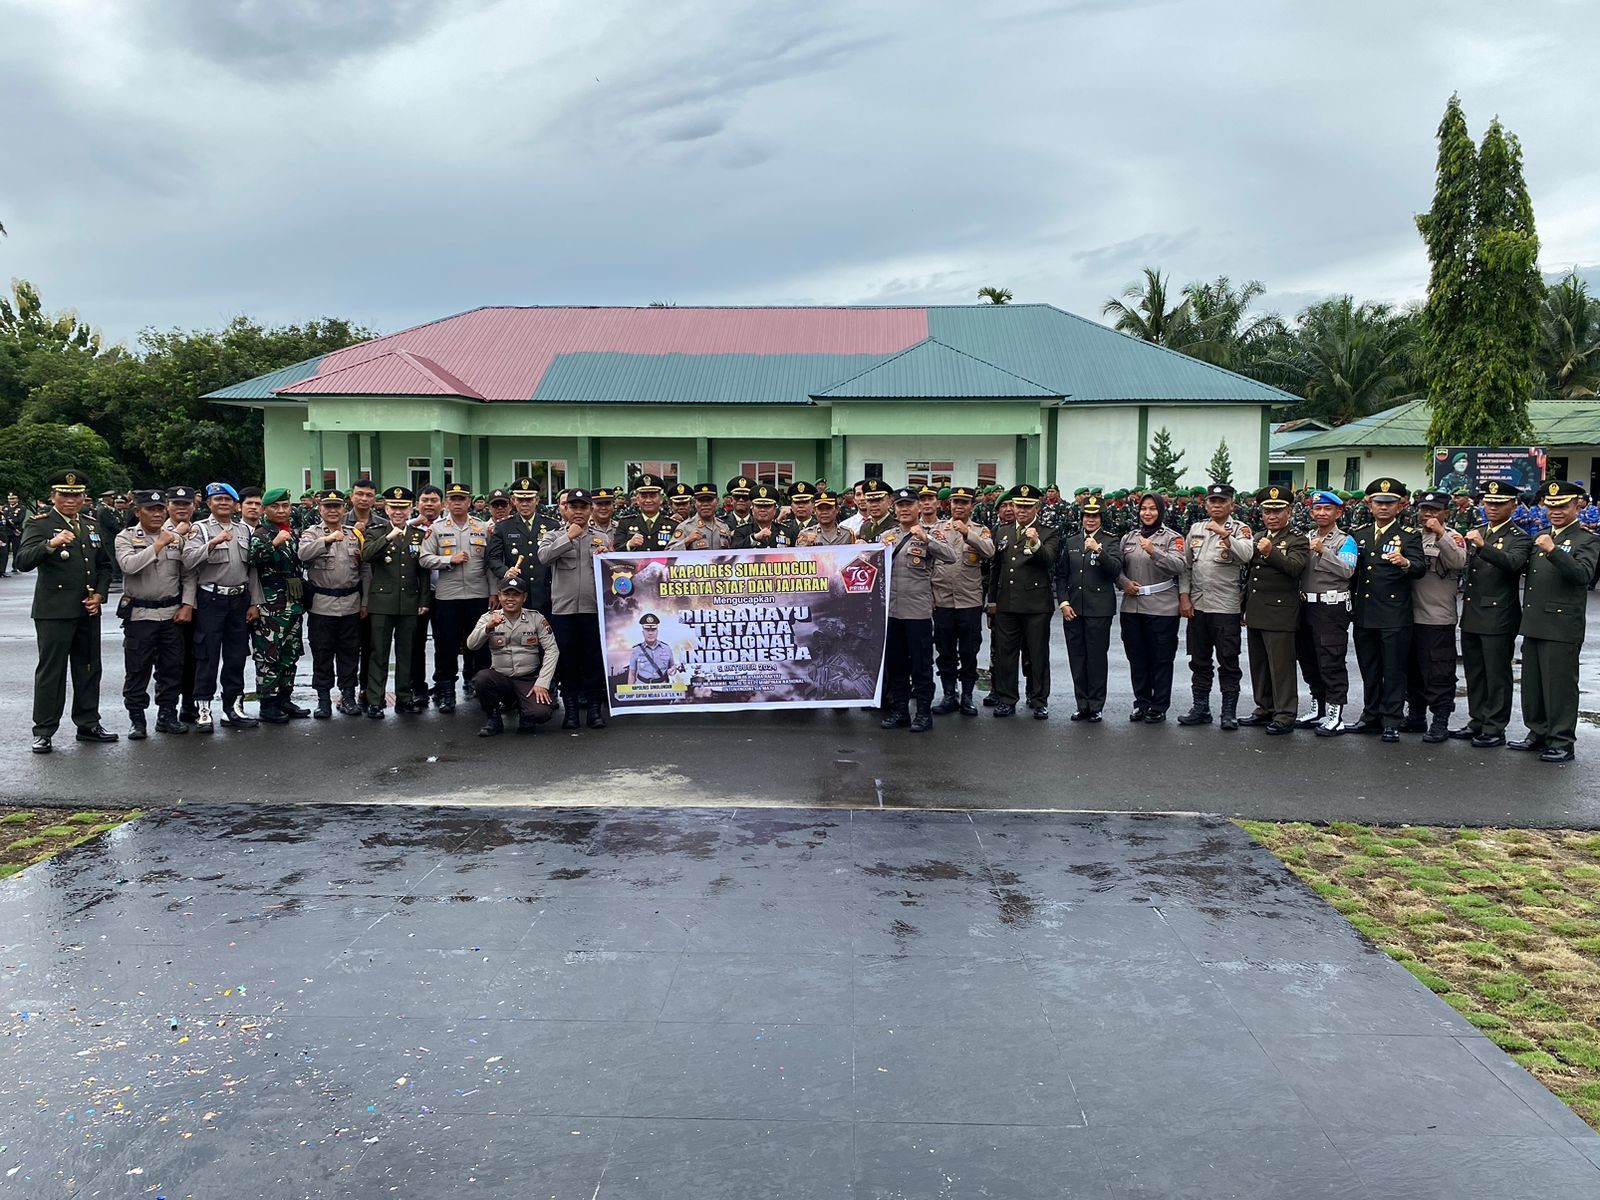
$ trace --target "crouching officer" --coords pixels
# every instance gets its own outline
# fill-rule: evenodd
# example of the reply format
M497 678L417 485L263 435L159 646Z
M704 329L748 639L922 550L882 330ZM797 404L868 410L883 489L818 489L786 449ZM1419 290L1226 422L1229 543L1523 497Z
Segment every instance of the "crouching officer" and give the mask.
M414 496L408 487L387 488L382 495L389 527L373 529L361 549L363 607L371 624L368 669L365 681L365 707L368 717L380 720L384 715L391 648L395 658L395 708L397 713L420 713L426 709L426 701L420 698L412 672L411 650L420 619L426 616L430 606L430 572L420 565L420 551L428 533L421 525L407 523Z
M1539 497L1548 510L1551 528L1535 537L1523 597L1522 710L1529 732L1525 738L1508 744L1510 749L1539 752L1541 762L1573 761L1579 702L1579 657L1585 634L1588 584L1600 559L1600 538L1584 529L1578 521L1578 500L1584 489L1564 480L1552 480L1540 486Z
M515 707L518 713L517 732L531 734L555 712L551 692L560 656L553 630L543 614L525 606L525 585L514 575L501 584L499 609L484 614L467 637L468 647L476 651L488 647L492 663L473 677L474 690L487 719L478 736L492 737L503 732L501 707Z
M174 620L183 600L183 576L200 563L204 550L164 526L166 519L166 498L160 490L134 492L137 524L115 536L115 555L124 575L123 596L117 610L124 622L125 674L123 694L130 721L129 740L144 740L147 735L145 711L149 703L148 687L154 674L158 733L186 734L190 728L178 718L185 650L182 629Z

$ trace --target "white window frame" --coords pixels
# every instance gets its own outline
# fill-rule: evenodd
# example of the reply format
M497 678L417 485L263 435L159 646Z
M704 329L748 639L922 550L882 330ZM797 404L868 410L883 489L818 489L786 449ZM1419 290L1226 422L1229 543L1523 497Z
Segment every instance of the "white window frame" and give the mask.
M751 478L755 483L788 488L796 479L795 462L791 460L754 460L741 462L739 474Z
M338 468L325 467L323 471L323 482L319 490L326 490L332 488L340 488ZM311 471L307 466L303 471L303 490L312 490Z
M423 480L422 475L431 474L431 456L409 456L407 462L407 468L409 484L414 493L428 482L434 482L442 489L454 482L455 461L453 457L445 457L443 461L445 477L443 481Z
M680 463L676 460L625 460L624 465L624 484L630 492L641 475L648 473L663 479L680 479Z

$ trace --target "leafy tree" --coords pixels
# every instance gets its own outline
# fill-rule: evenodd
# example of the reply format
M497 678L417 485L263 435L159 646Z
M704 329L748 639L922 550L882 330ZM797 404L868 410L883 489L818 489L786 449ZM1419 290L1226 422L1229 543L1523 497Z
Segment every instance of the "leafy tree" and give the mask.
M1415 322L1406 314L1397 314L1386 304L1358 304L1347 294L1308 307L1298 316L1296 328L1280 340L1269 358L1276 376L1307 401L1295 411L1295 416L1315 416L1340 425L1414 397L1407 391L1413 377L1412 355L1415 342Z
M1233 483L1232 474L1233 466L1227 440L1223 436L1208 465L1207 473L1211 482L1230 485Z
M1585 283L1575 270L1547 290L1541 313L1542 342L1535 360L1543 374L1547 391L1552 396L1570 399L1594 399L1600 390L1600 300L1589 297Z
M1119 299L1109 299L1102 305L1102 315L1114 317L1113 325L1119 331L1148 342L1166 346L1187 336L1191 318L1190 302L1186 297L1168 308L1168 283L1159 270L1146 267L1143 272L1144 284L1131 284Z
M1430 409L1437 415L1453 404L1453 399L1469 387L1473 352L1469 306L1471 301L1473 217L1477 179L1477 155L1468 131L1458 96L1452 94L1437 131L1436 185L1431 209L1416 218L1431 263L1426 300L1421 319L1421 353Z
M1174 450L1170 431L1164 425L1153 436L1148 457L1141 460L1140 471L1148 488L1169 491L1178 486L1182 475L1180 464L1185 452Z
M991 286L985 286L978 290L979 300L985 300L994 305L1003 305L1009 303L1013 298L1013 294L1009 289Z
M116 462L106 440L93 431L80 425L41 424L27 423L0 429L0 495L12 490L26 500L44 498L48 493L47 479L56 471L74 469L84 473L94 491L127 488L129 480L126 470Z

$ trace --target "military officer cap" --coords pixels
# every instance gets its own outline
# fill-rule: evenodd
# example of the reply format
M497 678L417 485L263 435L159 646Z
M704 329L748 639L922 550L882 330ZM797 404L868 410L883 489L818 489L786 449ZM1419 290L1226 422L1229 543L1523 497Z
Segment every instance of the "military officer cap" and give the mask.
M502 503L509 504L511 497L510 493L504 488L494 488L489 494L488 499L490 504Z
M168 503L175 501L191 501L195 500L193 489L180 485L167 489ZM307 491L306 495L315 494Z
M1427 507L1448 508L1450 504L1450 495L1442 490L1430 490L1420 493L1415 501L1419 507Z
M416 498L410 489L402 486L397 486L385 490L383 497L386 503L410 503Z
M1223 483L1213 483L1203 489L1203 493L1207 499L1212 498L1235 499L1235 490L1231 485ZM1191 494L1200 494L1198 491Z
M539 495L539 487L531 478L521 477L512 484L510 489L512 496L519 498L530 498Z
M1260 489L1255 495L1254 501L1264 509L1277 509L1289 507L1291 502L1291 489L1280 485L1269 485Z
M689 485L681 482L674 482L666 488L667 499L671 500L692 498L694 491Z
M700 483L695 485L692 490L692 495L697 498L702 497L719 498L721 494L713 483Z
M894 490L893 499L895 504L917 502L920 494L919 489L909 486L904 486Z
M925 498L929 497L940 498L940 491L932 486L926 484L921 486L917 489L919 498Z
M164 508L166 503L165 494L159 490L138 490L133 493L135 507L140 508L154 507L159 508Z
M1492 479L1482 483L1482 498L1485 502L1494 503L1515 503L1518 499L1517 490L1514 484L1508 481L1497 479Z
M824 489L819 489L815 495L815 507L820 508L825 507L838 508L838 498Z
M732 497L749 497L754 486L753 482L747 477L741 475L729 480L726 490L726 494Z
M1019 505L1026 507L1037 505L1041 499L1040 489L1030 484L1018 484L1007 493L1005 498L1011 500L1014 505Z
M954 486L949 489L949 499L954 500L959 499L976 500L976 493L975 489L962 486Z
M751 496L753 505L771 505L776 506L782 498L780 489L772 485L762 484L755 488Z
M863 498L882 498L890 495L890 490L887 484L880 478L873 477L863 480Z
M79 495L86 494L88 485L86 476L75 470L64 470L51 475L47 482L52 491L67 494Z
M791 503L796 500L803 500L808 499L815 500L818 494L818 489L811 484L803 480L798 480L791 485L788 491L788 497Z
M288 489L279 487L267 491L263 496L263 506L270 506L276 503L288 501L290 497Z
M445 490L443 494L447 499L454 498L460 498L471 499L472 495L469 488L458 482L449 485Z
M1090 498L1083 502L1081 509L1082 515L1087 516L1093 515L1096 516L1100 515L1102 511L1102 507L1100 499L1090 494Z
M640 627L651 628L658 628L660 624L660 619L655 613L645 613L639 620Z
M336 488L330 488L320 494L320 504L325 505L344 505L347 498L344 492Z
M513 591L525 595L529 592L528 586L519 574L510 574L500 583L500 592Z
M663 490L663 481L656 475L646 473L640 475L633 489L635 494L646 492L659 492Z
M107 490L100 493L98 498L101 500L111 500L115 498L118 493L114 490Z
M572 488L566 490L563 495L565 502L570 505L589 505L593 502L591 495L587 490L580 488Z
M601 486L594 489L590 495L591 502L595 503L606 502L615 502L618 490L607 486Z
M1384 477L1373 481L1365 489L1365 495L1368 499L1389 500L1394 500L1398 501L1406 499L1409 493L1404 484L1391 478Z
M1538 500L1548 507L1562 507L1574 502L1584 495L1584 489L1576 483L1564 480L1549 480L1538 489L1537 496Z

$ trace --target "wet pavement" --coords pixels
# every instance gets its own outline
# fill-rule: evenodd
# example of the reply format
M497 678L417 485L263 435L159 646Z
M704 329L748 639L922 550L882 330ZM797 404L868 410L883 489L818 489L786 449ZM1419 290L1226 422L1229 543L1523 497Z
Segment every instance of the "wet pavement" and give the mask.
M187 804L162 810L0 885L0 1197L553 1197L583 1199L792 1197L1403 1198L1589 1200L1600 1194L1600 1138L1449 1008L1368 943L1231 824L1211 817L765 808L521 809Z
M1211 812L1263 818L1600 828L1600 638L1586 649L1577 763L1553 767L1504 750L1476 751L1458 741L1426 747L1415 734L1392 746L1370 738L1267 737L1257 729L1224 734L1215 727L1129 726L1130 691L1120 644L1112 643L1111 698L1103 725L1071 724L1070 677L1061 636L1051 653L1055 700L1051 720L939 717L932 735L880 731L873 713L837 711L618 717L606 731L478 740L479 712L468 702L452 717L337 718L241 732L89 747L72 742L70 724L50 757L29 754L34 637L27 615L32 578L0 579L0 729L0 803L143 804L184 800L373 801L467 804L758 804ZM102 715L112 731L123 732L121 625L105 621ZM1187 705L1186 661L1180 654L1175 704ZM300 664L300 697L309 702L309 657ZM1591 597L1591 610L1600 628L1600 598Z

